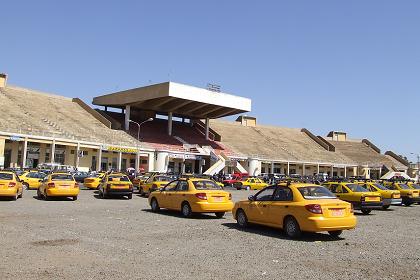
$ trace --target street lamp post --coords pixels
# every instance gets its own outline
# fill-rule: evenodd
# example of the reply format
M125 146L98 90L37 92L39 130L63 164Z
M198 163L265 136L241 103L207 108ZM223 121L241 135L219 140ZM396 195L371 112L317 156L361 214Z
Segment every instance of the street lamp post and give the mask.
M140 131L141 125L147 122L153 121L153 118L150 118L140 123L136 122L132 120L129 120L129 122L131 122L137 125L138 127L137 139L138 141L137 143L138 147L138 155L136 155L136 162L139 162L136 165L135 176L137 176L138 172L140 171L136 169L138 168L139 169L137 165L140 165L139 160L140 162L140 149L139 145L140 139Z

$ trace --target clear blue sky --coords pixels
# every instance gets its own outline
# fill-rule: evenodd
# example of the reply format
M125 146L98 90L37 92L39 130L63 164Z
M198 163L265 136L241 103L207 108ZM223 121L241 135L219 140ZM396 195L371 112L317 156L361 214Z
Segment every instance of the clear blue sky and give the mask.
M384 151L390 149L408 156L410 152L420 153L420 133L418 129L420 94L420 1L334 1L223 1L219 0L205 1L23 1L1 1L0 72L9 73L9 83L73 97L81 97L90 103L93 96L168 80L204 87L209 82L220 84L223 91L251 98L253 102L252 115L257 117L259 123L291 127L305 127L322 136L331 130L345 130L354 138L369 138Z

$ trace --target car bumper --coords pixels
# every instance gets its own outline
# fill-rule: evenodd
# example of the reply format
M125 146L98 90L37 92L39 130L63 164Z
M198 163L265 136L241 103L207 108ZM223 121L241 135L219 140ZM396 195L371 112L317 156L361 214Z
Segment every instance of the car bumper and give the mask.
M382 201L380 202L362 202L352 203L354 208L354 209L358 210L367 209L381 209L384 204Z
M51 189L47 189L46 192L47 196L58 197L69 197L78 196L79 192L79 188L60 189L54 188L49 188Z
M315 232L329 231L344 230L348 230L356 228L357 221L356 217L353 215L348 217L339 217L341 218L336 217L332 218L318 217L309 217L306 222L300 223L302 231Z
M99 185L99 183L91 182L93 183L86 183L82 184L87 188L92 189L97 189Z
M402 200L404 202L415 203L420 202L420 197L403 197Z
M400 199L383 199L383 206L396 205L401 205L402 201L401 197Z
M4 188L6 189L0 189L0 196L9 197L11 197L16 196L17 192L17 189L15 188L6 188L8 189Z
M231 201L227 202L215 203L204 202L200 202L192 203L191 205L192 211L197 213L216 212L231 212L234 205Z
M29 184L28 187L28 189L34 190L39 188L40 186L40 184Z
M109 188L111 189L106 189L106 194L111 195L119 195L123 196L132 194L133 192L133 190L131 189L113 189Z

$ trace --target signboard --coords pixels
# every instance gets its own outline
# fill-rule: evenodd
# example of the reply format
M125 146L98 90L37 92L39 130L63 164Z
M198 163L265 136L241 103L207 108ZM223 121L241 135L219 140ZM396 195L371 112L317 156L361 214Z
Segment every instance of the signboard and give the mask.
M202 159L202 156L197 155L183 154L179 154L171 153L173 154L169 154L169 158L176 159L185 159L198 160Z
M23 138L19 136L10 136L9 140L10 139L12 141L24 141L24 138Z
M137 153L138 151L138 149L129 148L125 148L112 146L103 146L102 148L105 150L118 152L127 153Z

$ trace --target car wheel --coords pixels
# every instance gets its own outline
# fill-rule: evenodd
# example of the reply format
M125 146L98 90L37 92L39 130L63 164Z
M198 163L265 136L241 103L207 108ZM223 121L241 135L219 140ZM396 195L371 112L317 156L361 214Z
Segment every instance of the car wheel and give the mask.
M382 206L382 209L385 210L389 209L390 205L386 205Z
M372 210L370 209L361 209L361 212L365 215L366 215L370 214Z
M284 222L284 230L288 237L292 238L296 238L300 237L301 233L300 227L298 223L294 217L289 216L289 217L286 218Z
M42 195L39 189L37 191L37 197L38 199L42 199Z
M76 201L78 198L78 196L74 196L72 197L73 201Z
M404 205L407 206L407 207L412 205L412 202L405 202Z
M145 195L144 191L142 187L139 188L139 193L141 197L144 197Z
M128 197L128 199L132 199L132 194L129 194Z
M244 228L248 226L248 221L247 217L245 213L242 209L239 209L236 214L236 218L237 222L240 227Z
M27 183L23 183L23 185L27 190L31 189L29 187L29 184Z
M328 231L329 235L334 238L338 238L342 233L344 231L340 230L335 230L337 231Z
M187 218L191 217L192 215L192 211L190 206L188 202L184 202L181 207L181 211L183 216Z
M250 186L247 186L246 189L247 191L251 190Z
M152 212L158 212L160 209L157 199L153 198L151 201L151 208Z
M225 214L225 212L216 212L215 214L217 218L223 218L223 217Z

